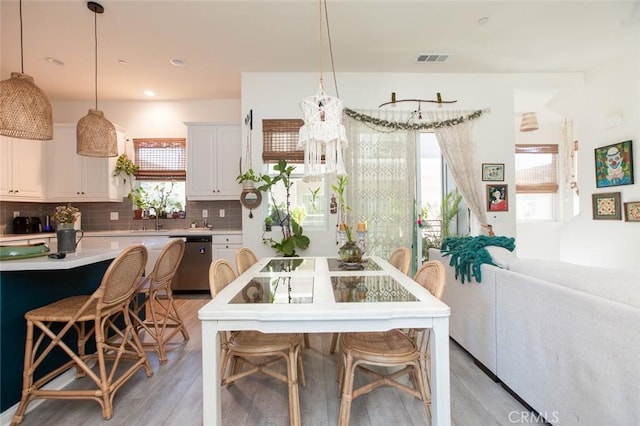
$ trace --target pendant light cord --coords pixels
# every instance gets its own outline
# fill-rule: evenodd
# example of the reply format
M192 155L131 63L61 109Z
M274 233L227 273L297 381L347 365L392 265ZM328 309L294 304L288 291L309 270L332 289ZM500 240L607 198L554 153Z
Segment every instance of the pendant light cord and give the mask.
M339 98L339 94L336 76L335 69L333 53L331 38L329 23L327 3L326 0L322 0L324 3L324 10L326 22L328 42L330 55L330 59L331 63L333 79L336 92L336 97Z
M20 41L21 61L21 73L24 74L24 68L23 47L23 28L22 7L22 0L20 0L19 5L19 9L20 29Z
M98 54L97 25L97 13L98 12L94 11L94 38L95 66L94 82L95 94L95 108L97 111L98 107L97 103L98 97L97 93L98 75L98 60L97 58Z

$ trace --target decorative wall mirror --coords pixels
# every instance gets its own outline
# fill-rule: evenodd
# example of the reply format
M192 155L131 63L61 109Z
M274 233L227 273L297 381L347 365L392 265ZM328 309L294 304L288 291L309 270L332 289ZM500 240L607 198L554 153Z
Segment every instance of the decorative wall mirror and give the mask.
M260 191L254 188L249 189L245 188L242 192L240 196L240 201L242 205L246 208L250 210L249 218L253 218L252 209L257 208L261 203L262 199L262 195Z

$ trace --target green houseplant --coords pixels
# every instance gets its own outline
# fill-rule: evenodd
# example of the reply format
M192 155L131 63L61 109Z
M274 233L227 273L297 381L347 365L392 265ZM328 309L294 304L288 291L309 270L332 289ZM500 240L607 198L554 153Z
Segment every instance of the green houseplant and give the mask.
M131 201L134 208L134 218L142 218L142 212L149 207L149 196L146 190L142 186L138 186L133 188L129 194L128 197Z
M139 171L139 167L131 159L130 160L125 152L117 158L115 167L113 173L113 177L119 177L123 179L123 183L125 186L128 180L129 183L130 192L133 191L133 182L135 175Z
M273 222L280 226L282 230L282 239L278 241L272 238L265 238L263 235L263 243L268 245L281 255L287 257L292 257L296 256L296 249L304 249L308 248L310 244L310 240L308 236L304 235L302 227L292 214L290 207L290 190L293 185L291 175L296 166L289 166L285 160L279 160L277 165L273 166L277 174L275 176L263 175L260 178L261 186L257 189L263 192L268 192L273 206L278 206L272 189L279 184L284 185L286 192L286 201L283 208L275 208L270 216Z

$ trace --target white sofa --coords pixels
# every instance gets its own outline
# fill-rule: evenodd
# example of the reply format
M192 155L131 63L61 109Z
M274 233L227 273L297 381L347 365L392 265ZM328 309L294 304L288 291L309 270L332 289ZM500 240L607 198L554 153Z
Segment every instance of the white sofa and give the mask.
M430 259L442 261L447 268L447 285L443 301L451 307L450 335L500 380L549 422L560 425L640 425L640 279L637 273L548 261L517 258L503 248L492 248L493 261L501 267L484 264L481 268L481 283L456 280L454 267L449 266L451 258L434 249L429 250Z

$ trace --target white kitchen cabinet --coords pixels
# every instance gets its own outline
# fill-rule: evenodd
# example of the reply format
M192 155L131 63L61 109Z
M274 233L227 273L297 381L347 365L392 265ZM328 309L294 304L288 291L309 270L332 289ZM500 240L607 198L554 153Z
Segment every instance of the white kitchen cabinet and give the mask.
M77 201L88 202L111 201L122 201L123 195L123 188L118 179L112 176L117 157L103 158L98 158L81 156L76 153L76 125L68 125L54 125L54 138L49 147L48 159L50 159L48 201ZM124 152L124 134L118 130L118 152Z
M186 123L188 127L187 150L187 164L186 195L188 200L239 200L242 190L241 185L237 183L236 178L240 173L241 144L241 130L239 125L231 124L193 123Z
M242 247L242 234L224 234L222 235L214 235L212 243L212 254L214 262L219 259L227 259L235 268L236 262L236 251Z
M0 140L0 199L8 201L45 201L46 165L44 158L44 146L52 141L27 140L11 138L2 136Z

